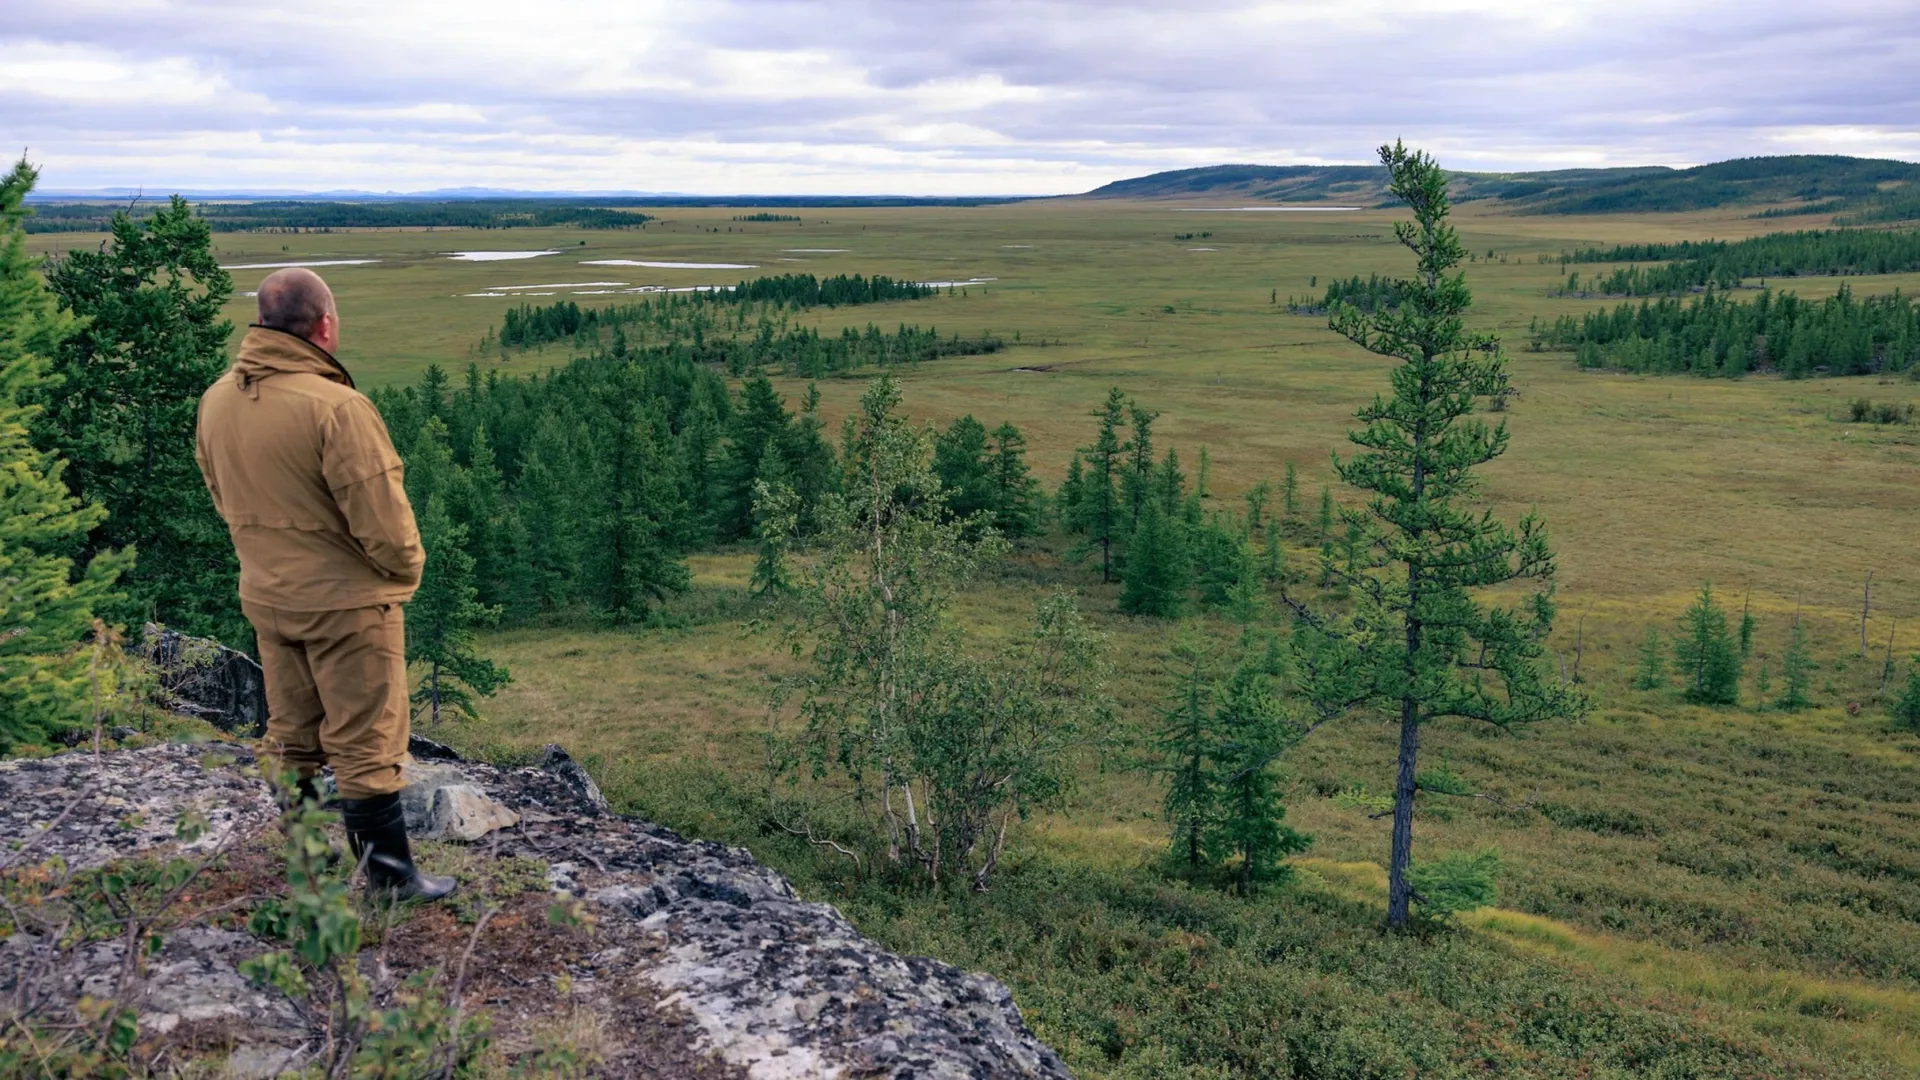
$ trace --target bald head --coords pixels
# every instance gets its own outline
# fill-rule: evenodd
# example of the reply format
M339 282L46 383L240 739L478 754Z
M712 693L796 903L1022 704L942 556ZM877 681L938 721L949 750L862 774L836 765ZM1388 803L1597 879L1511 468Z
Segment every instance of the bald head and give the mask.
M306 338L330 352L337 337L337 317L333 295L321 277L309 269L296 267L277 270L262 281L257 294L258 324Z

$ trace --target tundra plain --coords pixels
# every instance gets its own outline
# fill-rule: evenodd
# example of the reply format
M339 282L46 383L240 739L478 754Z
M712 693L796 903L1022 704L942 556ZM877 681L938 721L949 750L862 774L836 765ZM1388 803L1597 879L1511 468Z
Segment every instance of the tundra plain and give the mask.
M1485 473L1484 497L1506 519L1537 507L1559 552L1558 662L1592 694L1590 715L1512 736L1441 724L1425 749L1499 799L1423 802L1417 852L1497 848L1504 868L1499 904L1408 941L1378 934L1388 823L1370 816L1389 786L1393 730L1361 717L1317 733L1288 760L1289 823L1315 837L1290 883L1244 901L1157 872L1166 837L1155 777L1130 765L1172 691L1169 624L1115 615L1115 587L1062 560L1059 538L1031 542L965 599L963 617L989 638L1021 619L1038 587L1071 587L1113 639L1122 729L1088 748L1071 809L1030 824L1014 864L991 893L916 899L852 877L831 859L767 830L756 811L769 680L793 662L746 588L751 555L727 550L693 557L694 586L651 628L620 631L565 625L490 634L484 645L515 677L478 719L426 734L505 760L558 741L591 765L618 803L696 835L749 846L888 945L992 972L1008 981L1035 1031L1090 1077L1363 1076L1882 1076L1920 1074L1920 737L1889 725L1885 701L1920 648L1920 426L1848 423L1850 399L1920 403L1920 383L1904 379L1713 380L1580 372L1568 355L1527 351L1528 321L1618 301L1548 297L1565 270L1540 258L1591 244L1750 235L1825 223L1713 213L1590 216L1504 215L1473 202L1458 209L1479 325L1504 333L1518 395L1506 413L1512 449ZM1284 306L1338 277L1407 271L1390 210L1200 214L1194 204L1060 199L980 207L831 208L794 223L735 223L739 208L667 209L644 230L382 231L214 236L223 264L324 261L346 325L341 358L366 387L415 380L428 364L522 376L566 361L562 346L502 355L479 344L512 303L620 303L623 288L714 286L773 272L856 273L969 284L925 300L805 313L821 328L903 323L1006 337L1009 350L900 370L908 413L943 427L962 413L1021 428L1036 472L1051 490L1111 385L1159 412L1158 445L1177 448L1190 477L1208 449L1210 506L1237 510L1248 487L1296 465L1310 507L1358 406L1385 389L1386 364ZM1705 709L1628 683L1647 626L1667 633L1706 580L1736 614L1747 597L1759 622L1741 707ZM1778 659L1795 616L1813 634L1815 708L1791 713L1766 708L1754 677ZM1920 288L1920 274L1774 281L1805 296ZM822 409L836 426L865 380L822 381ZM247 323L258 269L235 269L234 323ZM477 249L554 252L524 259L471 261L446 256ZM98 236L41 234L43 252L94 244ZM806 385L776 380L791 403Z

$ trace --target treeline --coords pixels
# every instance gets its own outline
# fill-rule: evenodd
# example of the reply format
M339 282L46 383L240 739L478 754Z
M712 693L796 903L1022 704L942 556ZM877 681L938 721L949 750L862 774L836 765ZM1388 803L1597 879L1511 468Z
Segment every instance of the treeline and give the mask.
M1289 295L1285 308L1290 314L1309 315L1324 315L1338 303L1350 304L1364 312L1395 308L1398 304L1400 284L1397 280L1370 274L1363 280L1357 274L1347 279L1332 279L1320 298L1307 297L1297 301Z
M604 230L638 228L653 217L634 211L540 199L366 202L314 202L298 200L192 203L194 213L214 232L308 232L360 228L465 228L488 229L564 226ZM38 205L27 225L29 232L78 231L107 231L119 206L92 203Z
M1093 442L1076 451L1054 501L1059 528L1078 539L1068 558L1097 565L1103 581L1121 581L1120 609L1125 612L1166 617L1182 615L1196 602L1202 607L1227 610L1264 601L1264 587L1289 578L1285 545L1287 537L1322 546L1323 561L1340 558L1333 529L1337 512L1329 489L1323 488L1313 511L1304 506L1297 471L1290 462L1278 491L1264 480L1245 493L1245 514L1205 510L1209 465L1204 447L1199 453L1196 475L1191 486L1174 447L1157 452L1152 428L1158 414L1114 388L1095 415Z
M882 276L842 275L821 279L809 274L785 274L745 280L732 287L666 294L632 303L584 309L570 300L546 305L521 305L506 312L500 330L482 343L509 348L530 348L588 333L597 339L602 328L641 325L653 327L661 332L711 333L714 323L694 316L710 305L755 305L799 311L818 306L834 307L927 297L939 291L934 287Z
M1920 232L1840 229L1769 234L1735 242L1713 241L1618 245L1608 248L1588 248L1560 254L1560 264L1664 262L1658 266L1630 266L1583 280L1577 271L1556 291L1562 295L1655 296L1695 291L1706 287L1733 288L1748 278L1815 275L1886 274L1920 270Z
M789 409L765 377L747 378L737 392L684 346L632 348L622 342L541 376L505 379L470 368L458 389L436 365L415 385L372 394L406 463L408 494L422 520L443 513L466 552L476 601L510 624L569 614L622 624L644 621L661 600L687 588L686 554L702 548L754 538L756 484L790 493L794 536L813 531L823 496L844 486L843 459L828 442L812 391L797 411ZM965 416L938 437L936 467L954 515L973 515L1010 536L1037 529L1042 503L1026 466L1023 438L1007 423L991 429Z
M1580 316L1562 315L1550 323L1530 322L1531 347L1537 350L1571 350L1581 366L1654 373L1736 377L1751 371L1773 371L1794 379L1814 374L1852 375L1910 371L1920 359L1920 312L1902 293L1856 299L1844 285L1837 295L1816 302L1765 289L1746 302L1712 289L1692 299L1668 298L1626 304Z
M765 211L750 214L733 216L731 220L738 222L801 222L802 218L797 215L780 214Z
M939 290L934 286L877 275L871 277L841 274L826 278L817 278L811 274L784 274L766 276L741 282L726 292L702 294L712 301L742 303L774 303L796 308L848 306L897 300L918 299L936 294Z

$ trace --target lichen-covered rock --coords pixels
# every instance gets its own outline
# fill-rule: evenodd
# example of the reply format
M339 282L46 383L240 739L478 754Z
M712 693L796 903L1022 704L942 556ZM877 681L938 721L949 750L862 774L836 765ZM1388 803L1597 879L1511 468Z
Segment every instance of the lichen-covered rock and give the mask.
M717 1055L727 1073L765 1080L806 1077L886 1077L901 1080L986 1080L1066 1077L1058 1056L1028 1033L1004 985L928 959L895 956L864 937L831 906L801 900L783 876L760 865L745 850L685 839L657 825L610 813L590 777L560 751L536 767L505 770L447 759L419 766L415 780L427 783L426 811L464 787L518 818L469 849L473 856L531 859L545 865L548 886L594 911L592 976L610 985L644 985L660 1015L680 1015L699 1057ZM36 853L91 865L166 846L179 812L190 808L224 831L267 828L274 814L265 786L243 772L245 753L163 745L147 749L0 763L0 843L32 843ZM182 933L158 956L168 988L147 1003L152 1023L201 1014L259 1022L228 1063L230 1073L253 1076L297 1060L301 1041L288 1033L280 1005L228 977L248 948L265 948L241 935L196 939ZM658 1021L634 1019L633 1039ZM0 985L5 983L6 951L0 949Z
M245 736L263 735L267 713L263 674L258 663L244 653L226 647L210 639L194 637L146 623L135 649L155 666L166 708L203 719L222 731Z

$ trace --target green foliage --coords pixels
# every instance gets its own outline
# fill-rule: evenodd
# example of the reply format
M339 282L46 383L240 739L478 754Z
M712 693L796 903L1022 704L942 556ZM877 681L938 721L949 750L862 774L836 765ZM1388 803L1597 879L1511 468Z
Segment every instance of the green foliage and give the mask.
M480 604L474 580L475 559L466 551L466 526L454 524L446 511L445 500L437 493L428 497L420 523L421 540L427 555L421 586L407 608L406 658L409 665L425 665L426 673L410 697L416 712L425 708L430 724L438 725L443 707L471 716L475 707L469 692L488 697L511 679L507 670L475 654L475 628L497 624L501 609Z
M1590 312L1582 316L1564 315L1534 328L1532 348L1573 351L1582 368L1615 368L1644 373L1737 377L1752 371L1774 371L1793 379L1815 374L1852 375L1908 371L1920 361L1920 308L1900 292L1856 299L1845 284L1835 295L1817 301L1763 289L1750 301L1712 290L1691 300L1667 298Z
M1266 504L1271 494L1271 486L1267 480L1263 479L1251 487L1244 495L1247 511L1247 525L1250 530L1260 530L1263 526L1263 518Z
M1500 867L1499 855L1490 849L1473 853L1454 853L1416 863L1410 869L1409 878L1414 894L1424 913L1436 916L1446 916L1493 905L1497 898L1497 883Z
M1195 628L1187 625L1176 640L1173 654L1184 670L1174 692L1172 703L1164 712L1156 740L1161 759L1159 767L1168 779L1162 809L1173 830L1173 852L1184 860L1188 873L1198 872L1203 867L1204 843L1217 813L1219 795L1212 756L1216 740L1207 670L1207 648Z
M1582 249L1561 256L1560 263L1665 263L1650 267L1631 266L1591 280L1583 292L1607 295L1647 296L1684 293L1712 285L1724 290L1736 287L1748 278L1791 277L1803 275L1888 274L1920 270L1920 233L1878 229L1843 229L1770 233L1731 242L1714 240L1632 244Z
M362 937L361 924L345 880L329 870L330 843L325 827L337 818L312 801L298 798L291 774L271 779L284 809L279 822L286 839L286 894L256 903L247 920L253 934L286 943L287 950L265 953L241 962L239 972L258 987L270 988L298 1002L322 1002L322 1019L329 1035L318 1055L327 1075L351 1076L358 1080L395 1080L453 1072L486 1046L485 1019L448 1007L432 971L410 975L385 1008L378 1006L356 960Z
M1013 537L1033 535L1039 530L1042 499L1038 483L1025 460L1026 441L1017 428L1009 422L1003 422L991 432L992 445L988 458L994 496L992 507L995 525L1004 536Z
M239 611L236 589L237 563L226 528L216 515L193 456L198 397L228 366L224 345L233 326L220 314L233 286L213 255L207 224L178 196L142 220L116 212L108 241L97 250L74 250L50 266L48 281L62 308L83 320L56 350L57 392L45 393L36 426L43 445L71 463L64 477L80 500L101 505L107 512L73 553L82 563L106 551L133 547L138 559L120 581L127 597L103 611L111 620L132 623L150 619L236 644L251 642L251 631Z
M1192 579L1183 527L1178 522L1169 520L1157 501L1148 500L1137 530L1128 549L1127 562L1119 606L1123 612L1162 617L1177 617L1184 607Z
M1812 665L1806 631L1797 617L1791 625L1787 646L1781 657L1781 695L1774 704L1777 708L1787 711L1797 711L1809 707L1812 703L1809 693Z
M1281 489L1281 513L1284 524L1292 525L1299 511L1299 483L1296 465L1291 460L1286 463Z
M1102 582L1113 580L1114 546L1124 541L1124 520L1121 515L1121 497L1115 486L1123 469L1123 447L1119 432L1125 424L1126 396L1116 387L1111 389L1103 406L1094 413L1098 424L1095 442L1077 451L1084 464L1071 505L1063 501L1062 513L1070 518L1073 530L1086 536L1085 550L1098 549L1100 553Z
M1364 282L1357 274L1346 280L1332 278L1319 299L1310 296L1297 302L1290 296L1286 309L1290 314L1305 315L1324 315L1342 304L1367 313L1394 308L1400 301L1400 289L1403 283L1371 273Z
M1737 646L1727 627L1725 613L1713 600L1710 582L1704 584L1699 595L1682 615L1674 643L1675 666L1684 679L1686 700L1704 704L1734 704L1738 702L1741 665Z
M1908 675L1904 687L1892 707L1892 716L1896 725L1909 730L1920 731L1920 656L1909 663Z
M1205 848L1218 860L1237 859L1236 884L1244 896L1263 883L1285 876L1283 859L1307 848L1310 839L1285 825L1281 786L1273 765L1300 734L1273 689L1271 677L1256 666L1243 664L1215 693L1213 766L1217 775L1218 811L1205 836Z
M1530 513L1512 530L1479 506L1474 471L1505 452L1508 432L1476 418L1477 402L1508 390L1508 375L1495 338L1463 329L1472 296L1456 267L1466 254L1450 224L1446 177L1430 157L1397 144L1379 150L1394 193L1411 208L1415 220L1395 223L1395 237L1417 257L1416 277L1399 284L1399 305L1369 312L1341 303L1330 316L1331 327L1368 351L1401 361L1390 375L1393 397L1376 399L1356 414L1363 427L1348 433L1360 453L1334 462L1339 478L1369 496L1365 511L1343 514L1358 542L1349 544L1349 564L1332 575L1354 594L1353 614L1302 619L1294 634L1314 661L1336 654L1354 674L1342 693L1316 702L1326 712L1370 703L1397 711L1401 732L1389 882L1388 924L1402 926L1409 915L1413 809L1419 727L1441 717L1458 717L1509 728L1581 711L1578 693L1543 677L1544 641L1551 628L1553 560L1544 528ZM1524 608L1488 607L1475 600L1474 591L1519 580L1540 583Z
M782 481L756 480L754 506L756 559L750 581L751 591L762 595L787 591L791 584L787 556L798 527L798 498L789 486Z
M888 863L934 884L964 877L976 891L988 887L1014 822L1061 802L1071 775L1069 752L1083 726L1104 713L1105 644L1061 595L1040 602L1030 631L991 657L975 657L950 612L955 595L980 565L1003 556L1007 545L995 532L970 530L946 512L945 497L931 466L931 435L896 416L900 393L889 376L869 387L849 433L846 492L825 497L799 597L793 645L810 659L808 671L776 696L776 705L797 696L801 730L771 743L773 769L794 785L833 776L850 787L873 832L858 844L883 843Z
M1639 690L1652 690L1664 688L1666 684L1665 656L1657 627L1649 626L1640 647L1632 681L1633 688Z
M81 723L87 698L87 658L80 646L93 625L95 610L111 602L115 581L131 562L131 552L101 551L93 555L77 578L71 553L106 516L101 506L82 504L63 483L64 462L56 455L34 447L28 429L56 382L47 370L48 359L70 328L32 267L23 242L24 198L35 182L36 172L22 159L0 182L0 582L0 691L0 753L22 744L43 744L52 733Z

